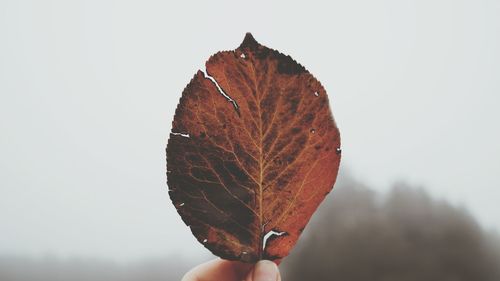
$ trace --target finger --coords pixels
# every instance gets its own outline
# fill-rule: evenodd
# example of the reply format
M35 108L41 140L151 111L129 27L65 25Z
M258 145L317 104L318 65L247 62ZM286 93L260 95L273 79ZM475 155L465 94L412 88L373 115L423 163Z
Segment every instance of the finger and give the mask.
M280 281L281 279L278 267L275 263L267 260L262 260L257 263L252 271L248 273L247 277L245 281Z
M250 270L252 266L251 264L241 263L242 262L231 261L220 259L215 259L197 266L191 270L183 277L181 281L230 281L241 280Z

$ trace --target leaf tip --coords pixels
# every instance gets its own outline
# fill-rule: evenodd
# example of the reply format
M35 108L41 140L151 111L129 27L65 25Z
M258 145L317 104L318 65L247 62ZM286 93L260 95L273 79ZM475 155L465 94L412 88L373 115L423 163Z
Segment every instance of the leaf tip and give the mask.
M240 49L247 48L254 48L258 46L259 44L255 39L251 33L249 32L248 31L245 35L243 42L241 43L239 47Z

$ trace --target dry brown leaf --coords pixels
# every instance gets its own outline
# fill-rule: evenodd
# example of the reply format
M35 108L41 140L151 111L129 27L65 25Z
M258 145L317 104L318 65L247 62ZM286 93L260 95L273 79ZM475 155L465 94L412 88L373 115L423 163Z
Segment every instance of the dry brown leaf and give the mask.
M215 254L226 259L253 262L262 259L279 261L289 253L312 215L320 203L331 190L336 178L340 161L340 136L330 110L327 95L321 84L303 67L290 57L259 44L248 32L241 45L233 51L220 52L210 57L206 64L206 73L199 71L185 88L176 111L167 148L167 175L170 197L183 220L191 229L196 238Z

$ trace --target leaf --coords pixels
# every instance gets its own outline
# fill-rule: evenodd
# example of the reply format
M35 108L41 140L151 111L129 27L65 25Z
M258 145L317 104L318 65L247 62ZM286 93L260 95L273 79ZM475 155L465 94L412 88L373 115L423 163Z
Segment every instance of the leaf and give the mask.
M223 51L211 56L206 63L206 73L198 71L184 90L176 111L167 148L167 177L170 197L183 220L191 229L195 237L213 253L225 259L253 262L261 259L280 260L287 255L295 244L305 226L320 203L331 190L336 178L340 161L340 136L330 110L327 95L321 84L306 69L291 58L256 42L248 32L241 45L233 51Z

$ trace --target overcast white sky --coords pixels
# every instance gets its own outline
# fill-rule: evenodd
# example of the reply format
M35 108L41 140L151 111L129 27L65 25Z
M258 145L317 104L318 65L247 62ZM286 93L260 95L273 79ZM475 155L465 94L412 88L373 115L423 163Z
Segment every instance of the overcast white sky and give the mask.
M164 148L177 102L185 86L210 55L218 51L237 48L248 30L262 43L290 55L312 72L327 89L343 141L343 168L348 168L355 177L383 192L397 179L424 186L433 196L467 207L485 228L500 229L500 1L466 1L299 1L198 1L4 1L0 1L0 254L78 256L131 260L183 251L187 256L208 253L191 235L176 213L167 196Z

